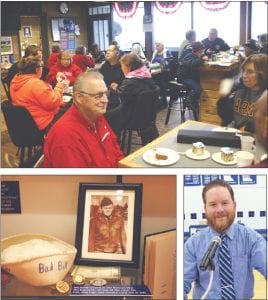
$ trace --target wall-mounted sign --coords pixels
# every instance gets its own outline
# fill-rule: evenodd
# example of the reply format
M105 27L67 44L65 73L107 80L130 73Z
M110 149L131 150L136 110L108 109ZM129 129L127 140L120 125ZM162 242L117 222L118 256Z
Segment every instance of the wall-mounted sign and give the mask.
M13 52L12 42L12 38L7 36L1 36L1 55L10 54L14 53Z
M19 188L19 181L1 181L1 212L2 214L15 213L21 213L20 193Z

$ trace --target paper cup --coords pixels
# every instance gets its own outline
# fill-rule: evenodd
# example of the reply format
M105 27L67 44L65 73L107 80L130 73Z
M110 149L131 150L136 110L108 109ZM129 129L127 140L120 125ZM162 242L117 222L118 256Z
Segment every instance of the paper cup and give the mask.
M242 134L240 138L241 142L241 150L245 151L254 152L256 148L255 144L254 146L255 140L253 137L249 136L243 136Z
M246 167L251 165L254 159L254 154L250 152L246 151L239 151L235 153L237 160L237 167Z

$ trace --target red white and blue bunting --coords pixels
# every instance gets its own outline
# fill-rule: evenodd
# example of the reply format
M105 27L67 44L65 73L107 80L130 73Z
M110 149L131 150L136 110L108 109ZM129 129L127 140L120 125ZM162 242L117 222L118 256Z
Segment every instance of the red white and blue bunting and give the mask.
M167 14L171 14L176 12L182 4L184 2L180 1L181 2L175 1L156 1L155 4L156 8L161 12Z
M228 2L226 1L201 1L200 4L206 9L210 11L217 11L225 9L230 3L228 0Z
M136 13L138 5L139 4L138 1L129 1L125 2L114 2L113 5L114 8L119 17L123 18L125 19L130 18Z

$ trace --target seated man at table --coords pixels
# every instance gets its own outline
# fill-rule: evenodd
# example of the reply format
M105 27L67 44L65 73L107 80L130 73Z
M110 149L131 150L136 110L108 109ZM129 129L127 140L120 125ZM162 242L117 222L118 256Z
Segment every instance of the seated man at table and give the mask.
M181 66L183 83L184 83L188 86L190 90L189 97L190 102L189 104L193 110L195 119L198 120L199 110L199 100L201 95L202 89L200 82L200 74L199 67L204 64L204 62L209 59L204 53L204 49L205 49L204 45L200 42L193 42L191 45L192 51L183 57Z
M75 55L72 58L73 63L76 64L84 73L87 69L88 68L94 68L95 66L95 62L91 55L92 54L87 54L87 49L85 46L81 45L82 46L77 47L75 51Z
M255 112L256 102L262 94L267 87L267 55L263 54L253 54L245 59L241 67L242 69L242 77L243 85L239 86L241 87L230 94L230 95L220 98L217 103L217 109L218 113L222 120L224 126L233 127L239 129L243 129L250 132L255 132L254 125L254 116Z
M64 81L59 80L53 90L49 84L40 79L42 72L42 66L38 57L29 56L29 57L22 58L18 65L19 73L11 80L10 90L12 102L15 106L23 106L28 110L40 131L47 132L56 121L66 111L61 107L65 105L62 99L65 85Z
M188 30L185 35L185 39L186 38L181 44L179 48L178 55L178 62L180 63L185 55L191 52L192 49L191 44L196 41L196 32L193 30Z
M55 86L57 82L57 78L55 77L61 76L61 75L68 80L70 85L72 86L73 85L76 78L82 71L78 66L73 63L70 55L68 51L62 51L61 53L60 51L58 58L58 62L54 65L51 68L48 74L46 81L54 87Z
M64 167L77 168L113 168L118 166L118 161L124 157L118 144L116 136L110 127L103 115L106 111L108 100L107 95L108 91L102 76L97 70L90 70L79 75L75 82L73 90L73 104L65 114L51 129L45 139L44 152L44 167L49 167L60 168Z
M106 60L104 64L102 65L100 69L100 73L103 75L105 83L109 90L110 89L112 84L115 84L120 85L124 78L124 75L121 69L121 68L119 60L120 56L120 51L117 45L110 44L107 49L106 52L106 57L105 55ZM116 107L120 104L120 101L116 93L115 94L113 90L110 90L108 109L109 110Z
M223 39L218 37L218 32L216 28L211 28L209 32L209 34L207 38L202 40L202 42L204 45L206 49L206 51L205 49L206 54L210 56L213 53L217 53L221 51L226 51L230 49L230 47Z

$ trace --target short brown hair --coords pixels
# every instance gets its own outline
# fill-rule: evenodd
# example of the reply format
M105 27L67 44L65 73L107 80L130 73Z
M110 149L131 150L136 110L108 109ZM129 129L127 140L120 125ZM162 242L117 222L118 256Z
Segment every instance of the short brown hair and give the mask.
M25 53L24 57L32 56L36 56L38 55L38 51L41 51L39 47L35 45L30 45L25 49Z
M132 71L142 67L144 64L142 60L135 54L134 53L131 53L123 55L121 59L120 58L120 63L121 63L128 66L130 69L130 71Z
M28 56L30 57L24 57L19 61L17 67L18 65L19 73L24 74L35 74L37 68L42 66L42 62L40 62L40 61L37 57L33 56Z
M234 192L230 184L223 180L215 180L208 183L208 184L204 186L202 193L202 198L205 205L206 203L206 195L207 191L214 187L220 186L228 189L229 192L233 201L234 201Z
M104 197L102 200L100 205L101 207L106 206L113 205L113 203L111 199L107 197Z

